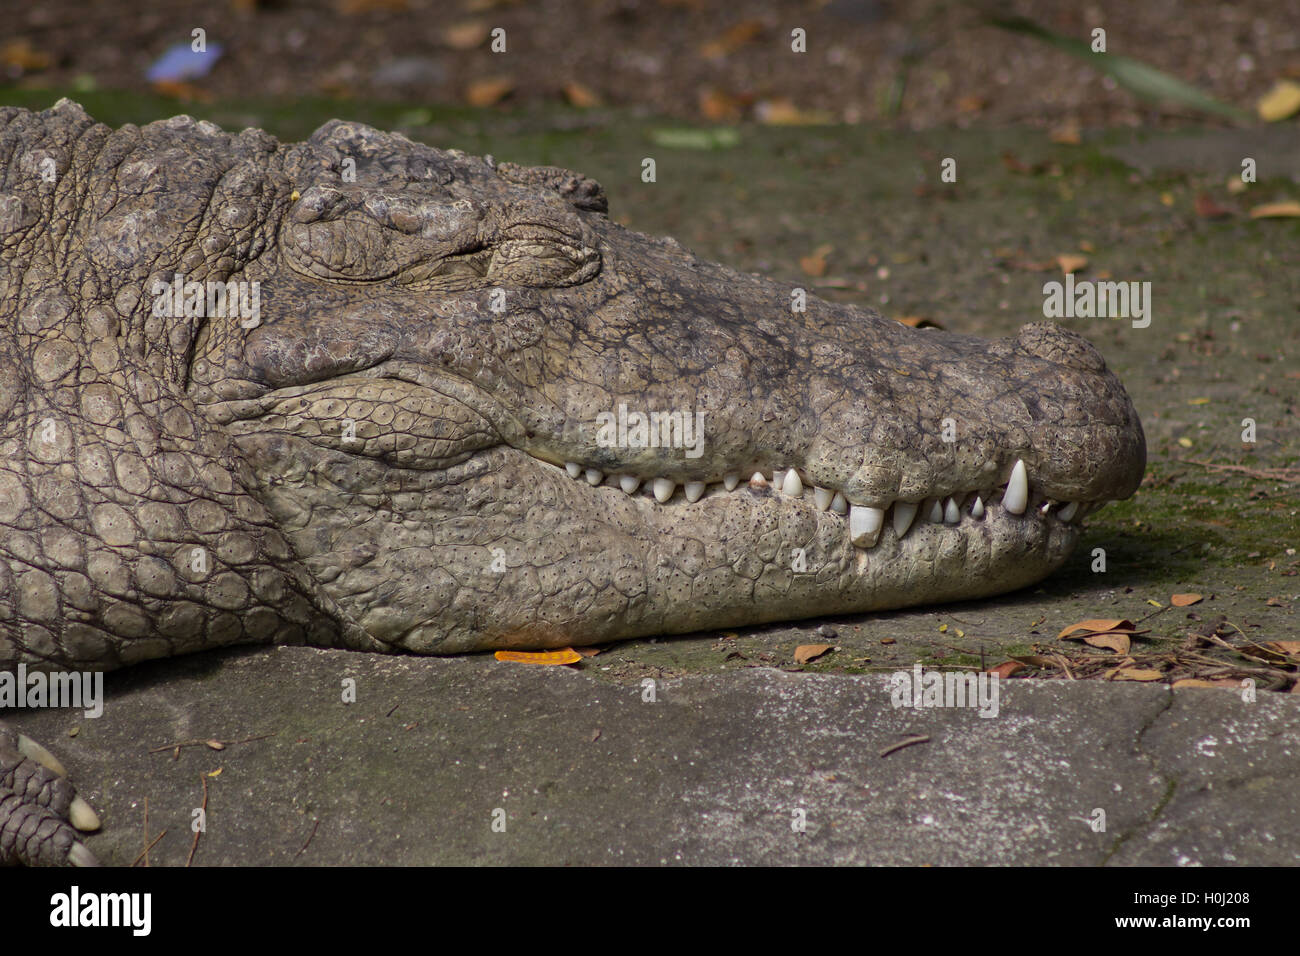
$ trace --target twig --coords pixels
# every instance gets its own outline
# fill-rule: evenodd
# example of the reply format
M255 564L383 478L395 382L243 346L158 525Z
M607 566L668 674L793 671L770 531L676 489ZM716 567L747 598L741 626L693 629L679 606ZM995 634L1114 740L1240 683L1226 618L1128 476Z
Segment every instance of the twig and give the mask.
M931 738L927 735L919 735L906 738L887 747L878 754L882 758L894 752L913 745L930 742Z
M306 850L313 838L319 826L319 818L314 820L313 827L305 843L295 855L295 859L302 854Z
M1189 459L1175 459L1180 461L1217 471L1227 471L1241 473L1257 479L1287 482L1300 482L1300 468L1278 468L1256 469L1241 465L1219 464Z
M201 834L206 827L206 823L208 792L207 778L205 775L200 777L203 789L203 798L201 806L203 825L194 831L194 838L185 865L187 868L191 865L199 840Z
M222 740L214 738L185 740L150 749L147 753L156 753L175 750L178 756L180 748L196 746L209 746L214 741L225 746L250 742L268 738L276 735L277 731L263 734L250 736L245 738L234 740Z
M133 867L139 864L142 859L146 860L146 866L148 866L147 859L147 855L150 849L158 843L166 833L166 828L147 845L135 859L131 865Z
M142 839L143 849L141 855L145 860L145 867L149 866L147 857L150 844L148 834L148 798L146 794L143 800L143 824Z

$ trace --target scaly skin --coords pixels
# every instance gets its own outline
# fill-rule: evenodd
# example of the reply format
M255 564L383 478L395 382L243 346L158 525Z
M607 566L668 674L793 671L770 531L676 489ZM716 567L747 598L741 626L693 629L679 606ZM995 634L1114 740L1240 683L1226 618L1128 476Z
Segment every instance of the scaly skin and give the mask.
M332 121L303 144L284 145L256 129L235 136L185 117L113 132L67 101L42 114L0 109L0 667L103 668L231 643L283 642L429 653L559 646L982 596L1022 587L1048 574L1070 553L1086 510L1134 491L1145 467L1144 435L1128 397L1095 350L1077 335L1041 322L999 342L904 327L869 311L808 298L799 312L789 287L699 260L673 241L644 237L609 222L600 186L564 169L520 167L426 147L367 127ZM261 313L252 324L238 317L153 315L157 289L180 273L188 280L258 283ZM602 444L601 414L628 410L702 416L697 449ZM44 857L0 837L0 858L43 861L72 845L63 832ZM1026 503L1001 505L1004 487L1027 477ZM800 479L773 488L774 469L792 468ZM0 836L8 818L0 785Z

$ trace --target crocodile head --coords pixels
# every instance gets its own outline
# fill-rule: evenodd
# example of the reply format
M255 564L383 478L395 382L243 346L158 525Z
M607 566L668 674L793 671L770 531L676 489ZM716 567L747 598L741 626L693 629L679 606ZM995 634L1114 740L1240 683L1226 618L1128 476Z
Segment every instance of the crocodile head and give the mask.
M672 240L645 237L610 222L600 186L564 169L522 167L430 148L367 127L334 121L284 155L272 243L238 277L261 285L258 324L210 320L196 347L188 389L207 414L230 430L256 473L266 505L320 585L354 621L385 643L421 652L555 646L977 597L1019 588L1047 575L1067 557L1090 510L1135 491L1146 463L1143 433L1128 396L1095 349L1079 336L1046 323L1026 325L1016 338L992 341L903 325L698 259Z

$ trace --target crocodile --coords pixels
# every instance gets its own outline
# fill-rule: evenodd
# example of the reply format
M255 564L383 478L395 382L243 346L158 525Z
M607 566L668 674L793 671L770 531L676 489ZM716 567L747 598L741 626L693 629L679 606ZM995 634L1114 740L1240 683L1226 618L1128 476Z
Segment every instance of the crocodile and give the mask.
M1036 583L1066 560L1089 512L1135 492L1146 466L1143 428L1122 385L1083 336L1043 321L998 341L904 325L864 308L824 301L801 288L701 260L674 240L641 235L610 220L603 187L578 173L437 149L354 122L329 121L303 143L285 144L256 128L233 133L185 116L112 130L66 99L44 112L0 108L0 668L97 671L235 643L285 643L416 654L554 648L990 596ZM0 733L0 862L94 862L77 833L99 824L51 754L6 730Z

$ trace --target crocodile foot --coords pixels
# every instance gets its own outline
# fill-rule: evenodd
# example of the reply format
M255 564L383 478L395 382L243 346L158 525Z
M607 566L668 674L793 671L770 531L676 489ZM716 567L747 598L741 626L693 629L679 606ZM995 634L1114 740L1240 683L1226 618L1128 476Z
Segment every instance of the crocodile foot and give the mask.
M0 865L56 866L61 865L96 866L99 862L81 841L79 831L93 831L99 828L99 819L88 803L76 794L64 768L56 758L35 741L0 724Z

